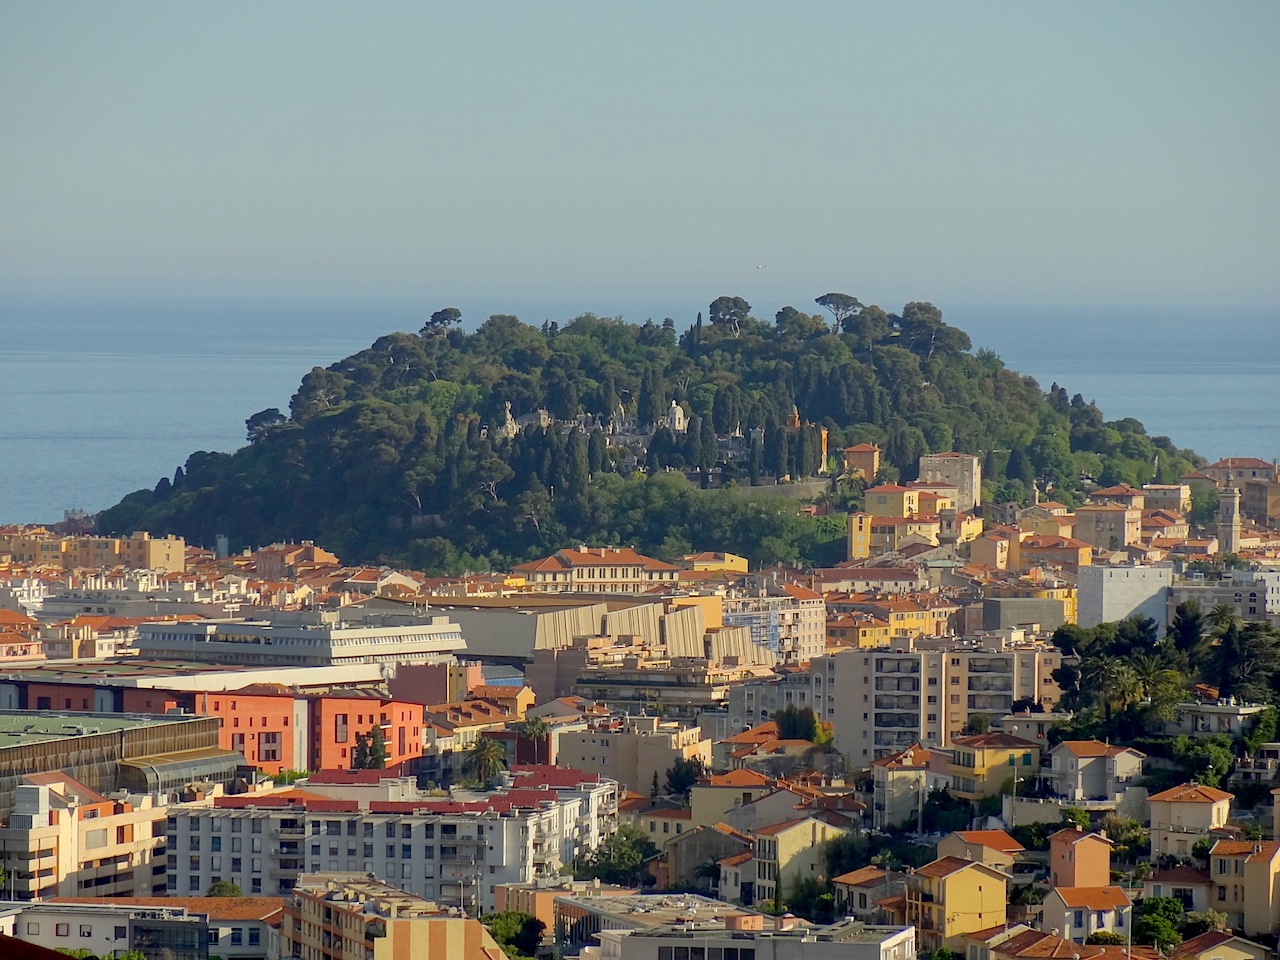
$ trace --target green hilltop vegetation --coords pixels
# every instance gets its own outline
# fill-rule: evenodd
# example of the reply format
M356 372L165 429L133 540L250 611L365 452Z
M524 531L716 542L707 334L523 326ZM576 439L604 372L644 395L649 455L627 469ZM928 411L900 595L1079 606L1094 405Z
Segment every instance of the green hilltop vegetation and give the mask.
M1079 503L1089 478L1103 484L1169 481L1204 462L1130 419L1106 422L1096 406L1054 384L1049 390L1005 367L994 351L979 350L930 303L909 303L896 315L841 293L817 298L830 316L784 307L771 323L753 317L741 297L721 297L682 334L671 320L638 324L588 314L539 328L495 314L466 334L453 307L435 312L419 334L391 333L355 355L305 375L286 415L267 409L247 419L249 444L232 454L199 452L153 489L135 492L97 518L100 531L168 531L206 545L225 532L235 547L312 538L351 562L385 562L439 573L504 567L574 544L625 544L666 559L697 549L729 550L759 563L827 564L843 558L844 511L861 505L862 481L841 475L841 448L866 440L883 448L882 480L912 480L923 453L955 450L982 455L988 499L1026 502L1033 484L1063 503ZM778 496L777 478L822 480L801 489L836 507L833 516L807 516L796 497ZM672 400L685 412L684 431L665 426Z

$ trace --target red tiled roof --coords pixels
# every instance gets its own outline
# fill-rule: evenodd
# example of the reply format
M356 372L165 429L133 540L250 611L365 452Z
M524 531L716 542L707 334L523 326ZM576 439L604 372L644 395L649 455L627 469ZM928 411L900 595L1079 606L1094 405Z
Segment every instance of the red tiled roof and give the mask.
M1127 751L1143 756L1140 752L1128 747L1111 745L1095 740L1088 741L1063 741L1059 744L1078 757L1087 758L1109 756L1116 756Z
M961 858L948 856L940 858L917 869L916 874L937 878L946 877L970 866L976 865L974 861Z
M746 769L737 769L724 774L712 775L709 779L709 785L715 787L764 787L770 784L769 778L755 771Z
M976 748L1011 748L1034 747L1038 749L1041 744L998 731L969 736L953 737L953 743L962 746Z
M1024 851L1024 847L1004 830L976 830L974 831L959 831L958 835L966 842L985 846L1008 853L1016 853Z
M1086 909L1094 911L1102 911L1115 909L1129 905L1130 901L1123 889L1117 886L1106 886L1102 887L1055 887L1052 892L1056 892L1068 909Z
M1211 856L1233 857L1244 856L1247 862L1265 862L1273 860L1280 849L1280 841L1259 842L1218 840L1209 852Z
M833 878L832 883L841 884L847 886L854 886L873 885L883 882L887 872L878 867L868 865Z
M760 828L755 829L753 833L757 835L770 836L774 836L808 820L810 818L797 818L784 821Z
M1233 794L1211 787L1193 783L1187 783L1148 797L1148 802L1176 802L1215 803L1235 799Z

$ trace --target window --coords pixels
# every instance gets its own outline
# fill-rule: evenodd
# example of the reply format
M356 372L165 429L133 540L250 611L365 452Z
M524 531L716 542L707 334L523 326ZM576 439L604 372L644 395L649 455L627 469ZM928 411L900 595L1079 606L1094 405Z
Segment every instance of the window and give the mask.
M1084 925L1083 912L1082 910L1076 910L1073 914L1073 926L1076 928L1083 929Z
M243 928L237 927L233 927L231 930L231 939L230 941L232 945L241 945L243 942Z
M83 938L90 938L93 934L91 925L87 924L81 924L79 929L80 937Z
M57 923L55 926L55 935L58 937L69 937L69 923Z
M38 936L40 933L40 924L37 922L28 922L26 925L26 931L28 935Z
M259 945L260 943L261 932L259 928L253 927L248 930L248 941L249 945Z

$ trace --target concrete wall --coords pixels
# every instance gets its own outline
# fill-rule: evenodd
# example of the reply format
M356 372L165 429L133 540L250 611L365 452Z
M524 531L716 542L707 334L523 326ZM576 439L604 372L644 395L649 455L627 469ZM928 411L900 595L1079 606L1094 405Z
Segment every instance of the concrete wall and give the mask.
M1168 595L1172 582L1172 567L1121 567L1087 566L1080 569L1078 577L1079 626L1092 627L1100 623L1121 620L1135 614L1153 619L1162 628L1166 625Z

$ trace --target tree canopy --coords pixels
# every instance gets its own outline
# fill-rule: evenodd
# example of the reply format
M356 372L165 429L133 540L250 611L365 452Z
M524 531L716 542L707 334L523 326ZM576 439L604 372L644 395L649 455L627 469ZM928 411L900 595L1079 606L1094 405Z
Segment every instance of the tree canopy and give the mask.
M1003 501L1029 498L1032 484L1071 506L1083 499L1082 475L1113 483L1172 479L1204 462L1130 419L1106 421L1096 406L1054 384L1047 393L945 322L934 304L912 301L895 314L844 293L818 297L836 323L788 306L770 323L754 318L742 297L719 296L701 319L680 335L673 321L636 323L588 314L539 328L496 314L466 333L455 308L436 310L419 333L388 333L363 351L306 373L286 412L265 409L246 420L250 443L235 453L194 452L170 479L132 494L97 517L101 532L165 531L208 545L224 532L236 548L276 541L317 540L349 562L384 562L436 573L507 567L574 543L624 543L665 559L696 549L730 550L758 564L824 564L843 559L843 528L838 517L807 517L796 500L753 495L752 483L839 473L835 450L865 440L884 450L884 477L914 478L920 454L954 450L982 455L990 481L986 493ZM673 401L684 411L688 428L681 434L660 426ZM659 423L646 448L635 437ZM846 507L861 494L845 489ZM787 423L795 410L803 426Z

